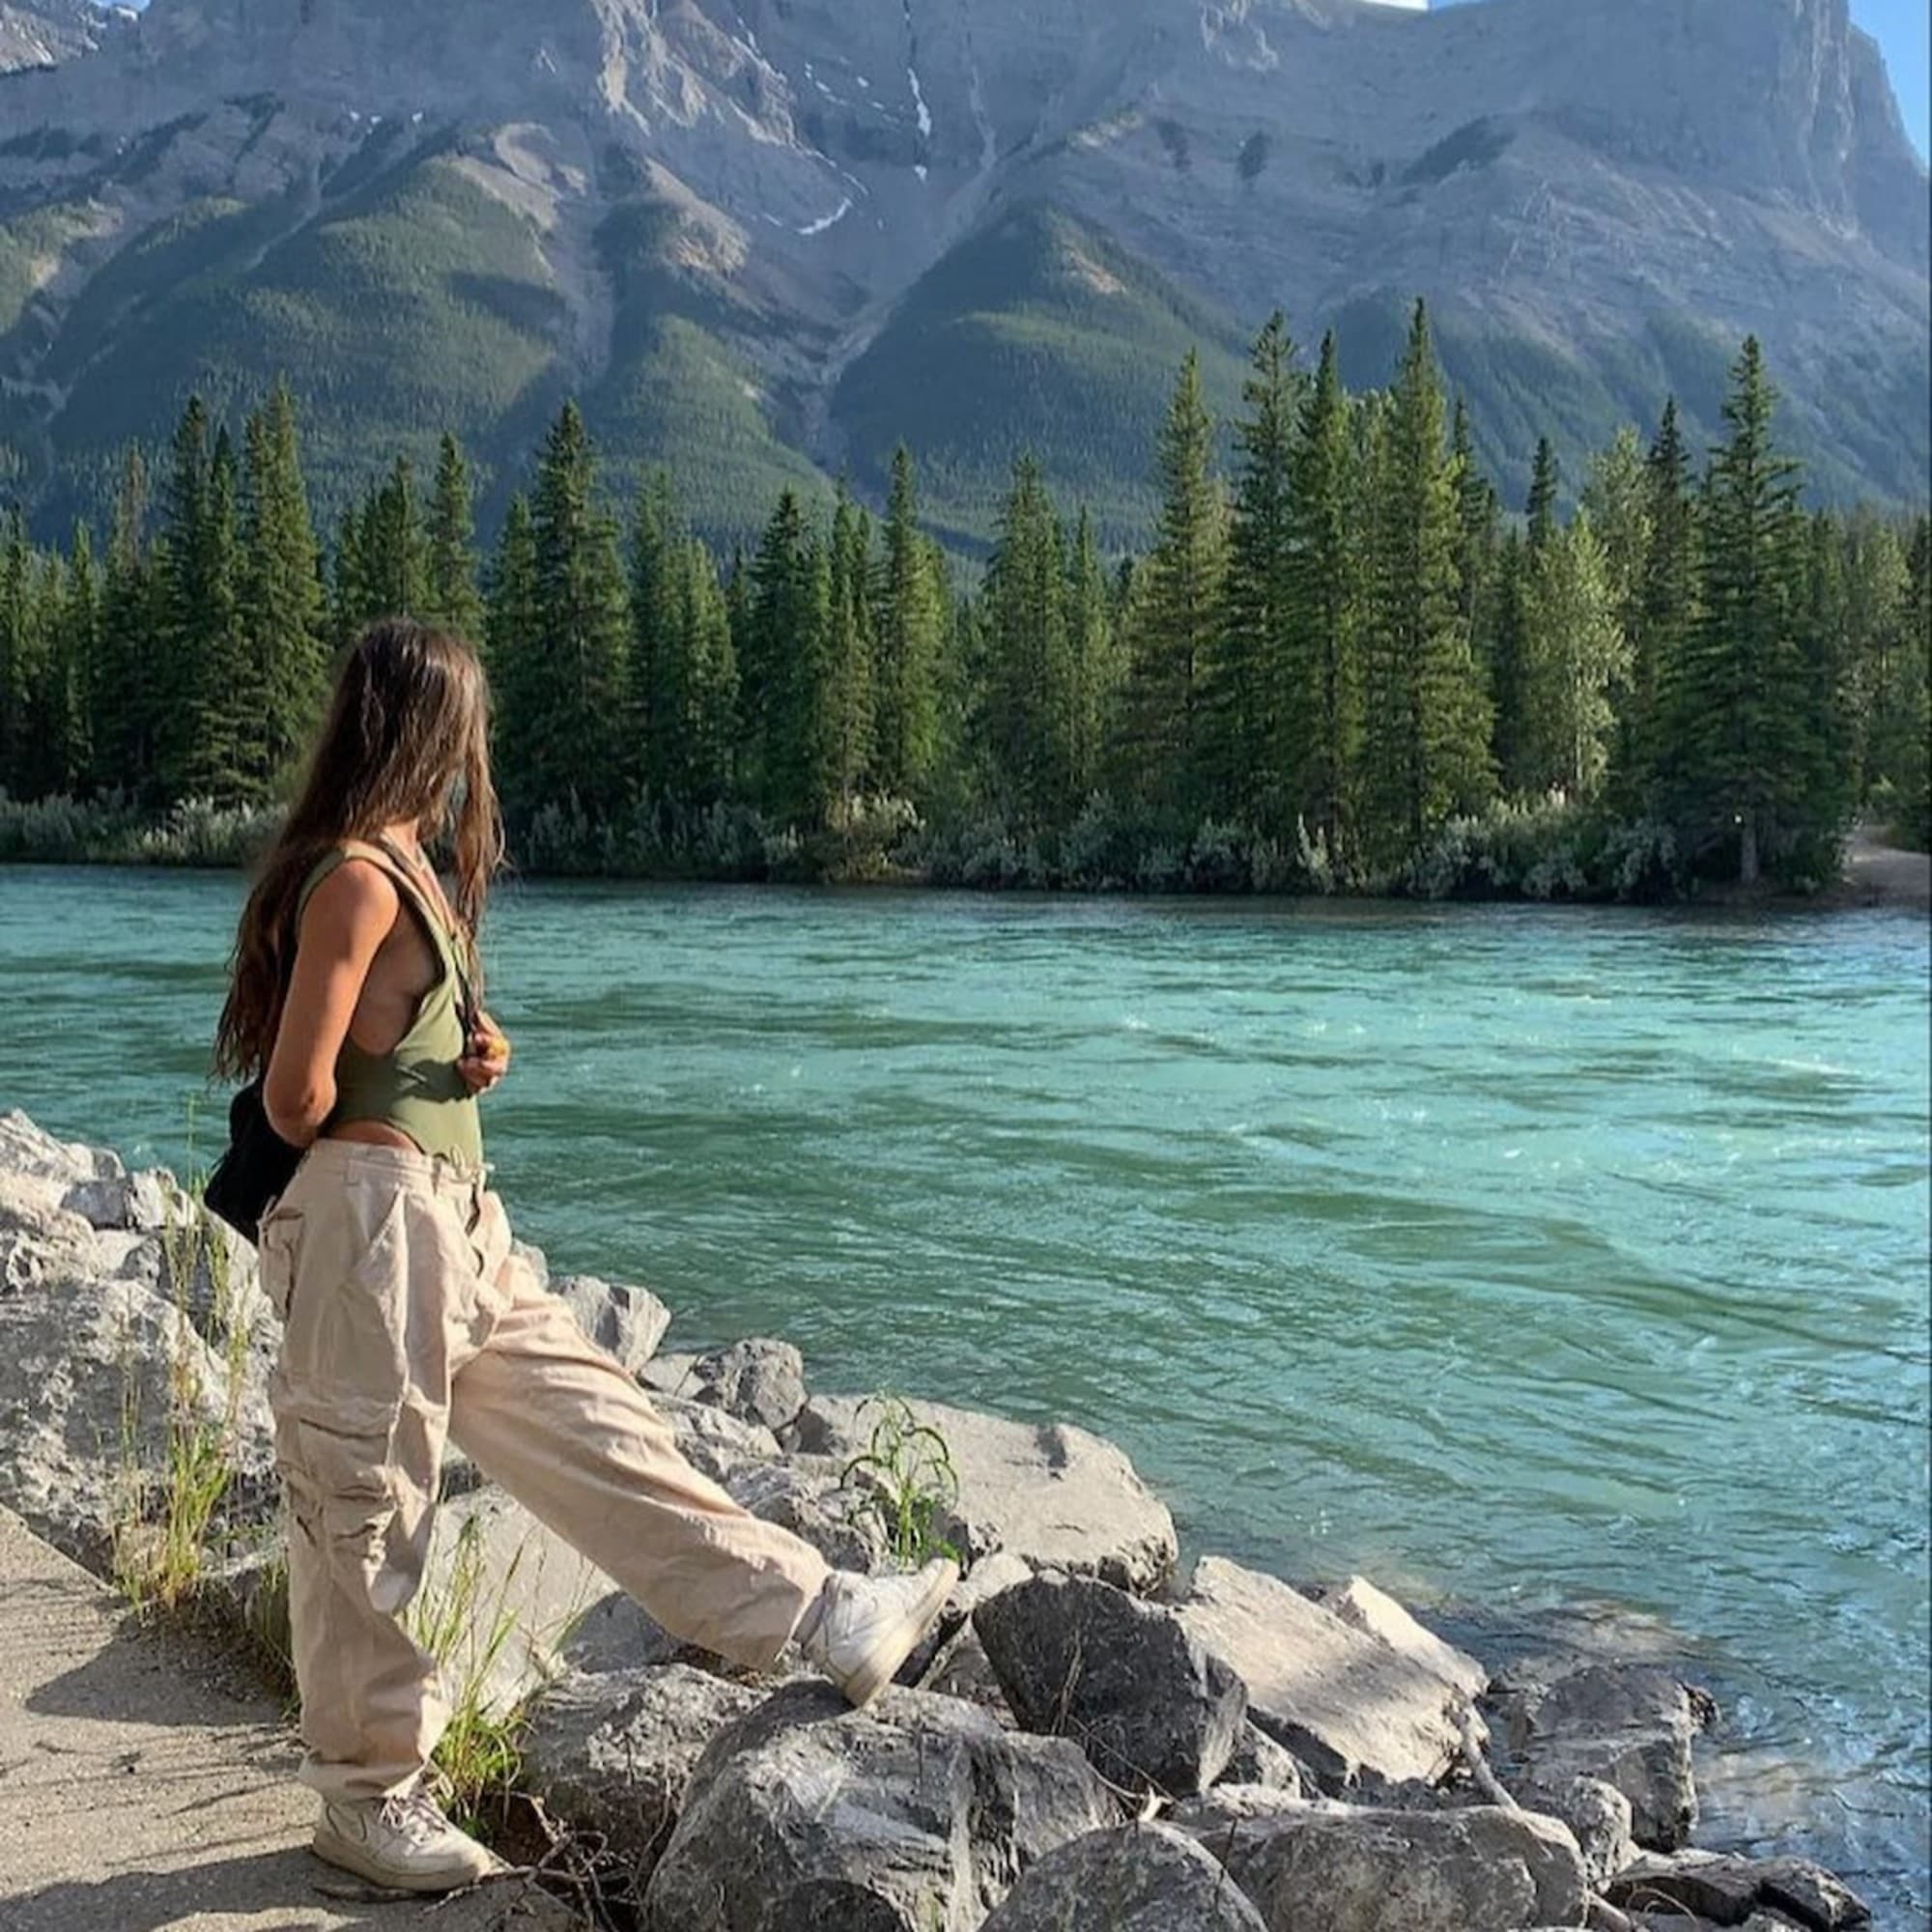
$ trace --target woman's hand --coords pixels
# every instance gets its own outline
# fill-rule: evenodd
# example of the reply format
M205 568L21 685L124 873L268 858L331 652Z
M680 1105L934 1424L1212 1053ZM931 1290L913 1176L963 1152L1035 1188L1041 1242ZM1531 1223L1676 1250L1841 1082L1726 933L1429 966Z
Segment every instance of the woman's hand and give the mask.
M466 1055L457 1064L459 1073L473 1095L480 1095L493 1090L503 1078L510 1063L511 1049L509 1040L488 1014L479 1012L476 1017L476 1026L469 1036Z

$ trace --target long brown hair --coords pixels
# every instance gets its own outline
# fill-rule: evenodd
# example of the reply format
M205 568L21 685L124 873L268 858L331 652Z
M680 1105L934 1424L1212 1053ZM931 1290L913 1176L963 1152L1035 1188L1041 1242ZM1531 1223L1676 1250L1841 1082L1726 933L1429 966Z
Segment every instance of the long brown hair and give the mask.
M216 1072L246 1080L264 1071L273 1048L297 944L297 905L306 878L326 853L346 841L372 841L387 825L416 823L426 838L446 835L453 856L454 908L473 977L476 964L475 945L491 879L503 859L503 833L489 759L489 693L475 651L457 638L402 617L372 624L347 654L298 794L262 866L241 921L215 1048Z

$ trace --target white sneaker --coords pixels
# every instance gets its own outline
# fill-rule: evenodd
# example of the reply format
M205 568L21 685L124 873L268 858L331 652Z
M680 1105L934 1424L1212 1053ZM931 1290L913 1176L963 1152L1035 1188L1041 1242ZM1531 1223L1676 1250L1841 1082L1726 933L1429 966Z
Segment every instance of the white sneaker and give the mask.
M935 1559L915 1575L872 1577L847 1572L834 1572L805 1622L798 1648L805 1661L839 1689L855 1708L865 1709L878 1697L938 1617L959 1577L958 1565L948 1559Z
M312 1844L314 1852L324 1860L387 1889L427 1893L451 1891L508 1869L491 1851L451 1824L429 1794L419 1787L406 1794L368 1800L325 1802Z

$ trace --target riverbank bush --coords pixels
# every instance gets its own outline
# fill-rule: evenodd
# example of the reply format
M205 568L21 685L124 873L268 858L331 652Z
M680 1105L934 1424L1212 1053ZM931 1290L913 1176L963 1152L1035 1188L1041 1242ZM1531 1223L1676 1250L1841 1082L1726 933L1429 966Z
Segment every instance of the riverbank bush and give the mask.
M220 806L205 800L187 800L159 814L118 792L84 800L61 796L32 802L15 799L0 790L0 863L142 865L195 868L226 868L248 865L272 834L279 814L272 809Z

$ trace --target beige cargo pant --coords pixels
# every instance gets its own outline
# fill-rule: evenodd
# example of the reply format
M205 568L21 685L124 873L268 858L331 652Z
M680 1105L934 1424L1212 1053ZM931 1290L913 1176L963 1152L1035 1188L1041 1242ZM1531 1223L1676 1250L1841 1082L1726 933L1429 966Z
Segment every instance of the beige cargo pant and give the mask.
M512 1251L503 1207L479 1175L421 1154L325 1140L314 1148L261 1229L262 1286L285 1323L271 1388L279 1464L289 1497L289 1611L306 1747L303 1780L332 1801L402 1792L426 1768L447 1719L433 1660L411 1638L401 1619L422 1582L445 1437L453 1438L484 1472L607 1573L672 1634L753 1668L773 1663L829 1574L816 1550L750 1514L680 1457L672 1433L621 1366L592 1344Z

